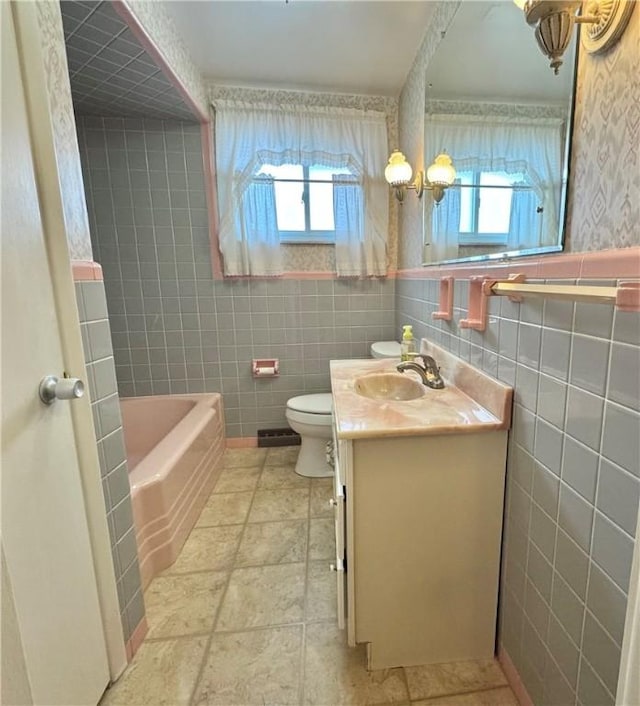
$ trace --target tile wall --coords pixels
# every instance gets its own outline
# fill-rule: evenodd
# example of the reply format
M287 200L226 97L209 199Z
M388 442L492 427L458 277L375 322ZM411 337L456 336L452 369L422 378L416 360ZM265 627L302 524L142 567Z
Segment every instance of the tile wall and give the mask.
M95 428L105 502L124 638L126 642L145 615L145 610L141 586L124 443L105 293L103 283L98 281L76 282L76 294L86 365L87 379Z
M329 359L367 356L371 342L398 337L395 328L395 285L394 281L310 280L214 280L211 273L210 250L199 125L181 122L79 117L78 130L95 259L102 264L110 316L119 392L121 396L212 391L224 393L227 437L252 437L258 429L286 426L285 409L287 398L305 393L329 391ZM251 359L279 357L280 378L255 380L251 376Z
M468 280L455 281L454 322L432 322L431 313L437 309L438 279L397 281L398 324L412 323L418 336L427 337L515 388L513 424L510 436L499 640L512 659L534 703L591 706L614 705L640 490L640 413L639 351L640 315L614 311L613 306L529 299L519 305L499 296L492 298L487 330L483 333L458 328L457 321L466 315Z

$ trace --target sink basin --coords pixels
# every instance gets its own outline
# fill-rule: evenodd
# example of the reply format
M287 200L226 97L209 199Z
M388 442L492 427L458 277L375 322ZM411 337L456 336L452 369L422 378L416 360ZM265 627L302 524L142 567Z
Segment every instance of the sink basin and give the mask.
M373 399L385 400L406 401L421 398L425 394L424 386L416 380L401 373L375 373L359 377L355 380L354 389L360 395Z

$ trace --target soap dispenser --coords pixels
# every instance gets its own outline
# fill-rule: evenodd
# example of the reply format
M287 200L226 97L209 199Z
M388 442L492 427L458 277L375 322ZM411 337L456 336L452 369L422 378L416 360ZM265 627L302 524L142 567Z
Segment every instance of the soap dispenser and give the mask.
M401 344L401 361L408 361L413 360L416 354L416 348L415 339L414 339L411 325L403 325L403 332Z

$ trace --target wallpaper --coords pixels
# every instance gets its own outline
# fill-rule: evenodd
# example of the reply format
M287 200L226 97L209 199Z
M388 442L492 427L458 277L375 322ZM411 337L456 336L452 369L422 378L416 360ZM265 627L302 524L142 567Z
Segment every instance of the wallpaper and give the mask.
M71 260L92 260L92 252L75 123L65 48L63 27L59 4L43 0L36 3L38 23L41 37L40 42L42 50L54 144L60 179L65 222L70 256Z
M198 105L204 114L208 114L207 89L199 70L193 62L181 39L176 31L172 20L159 2L150 2L146 0L125 0L126 4L136 16L148 34L186 88L194 102Z
M565 119L569 108L560 106L488 102L471 102L443 100L431 100L426 103L425 114L473 115L491 115L499 117L522 118L554 118Z
M636 7L623 37L610 51L603 55L590 55L582 51L579 58L573 138L569 182L568 217L564 250L573 252L628 247L640 244L640 46L640 28L639 11ZM424 70L440 39L441 34L455 14L458 3L442 2L434 5L433 18L400 97L398 118L401 148L408 160L418 168L422 160L424 117ZM422 205L409 198L401 212L399 235L399 268L418 267L422 261Z
M636 246L640 243L640 11L637 5L625 32L619 43L604 55L588 55L582 51L579 61L568 210L569 218L567 229L568 250L576 252Z
M386 114L389 151L393 150L398 144L398 127L397 123L398 103L394 97L350 94L339 94L285 90L275 90L212 85L208 88L210 99L215 104L216 99L237 100L255 103L294 104L309 106L326 106L380 111ZM332 246L322 245L284 245L285 254L284 271L296 271L335 272L334 250ZM389 230L387 263L389 271L397 268L398 239L398 203L390 194L389 209Z
M447 29L459 6L459 1L432 2L432 15L427 32L400 95L398 123L400 148L415 170L424 169L424 134L425 76L426 68L441 39L442 33ZM398 269L420 266L423 260L422 251L423 209L428 195L420 201L410 196L405 201L400 211L399 222L399 234Z

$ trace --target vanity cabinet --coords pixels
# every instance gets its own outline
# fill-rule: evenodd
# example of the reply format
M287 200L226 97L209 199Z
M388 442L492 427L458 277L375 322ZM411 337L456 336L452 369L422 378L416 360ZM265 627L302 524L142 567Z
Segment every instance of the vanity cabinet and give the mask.
M447 384L445 390L426 390L422 398L409 400L371 400L358 393L362 376L396 369L393 363L381 361L331 361L335 458L334 499L336 538L336 572L338 591L338 622L346 628L348 644L366 643L369 669L493 658L495 646L507 444L513 390L435 346L424 347L423 352L433 355L441 366Z
M474 434L346 440L337 439L335 497L339 623L346 626L349 645L366 642L369 669L474 659L489 659L494 655L495 643L507 432L499 431Z

